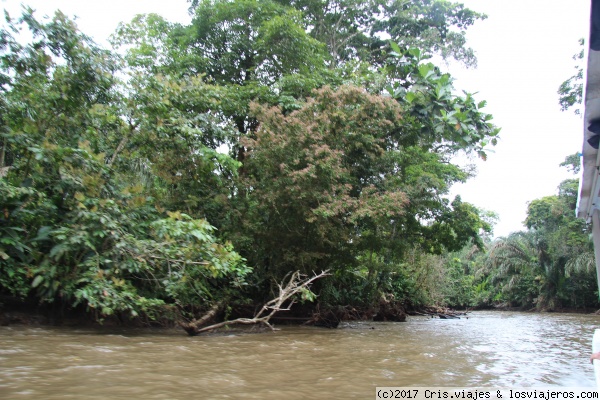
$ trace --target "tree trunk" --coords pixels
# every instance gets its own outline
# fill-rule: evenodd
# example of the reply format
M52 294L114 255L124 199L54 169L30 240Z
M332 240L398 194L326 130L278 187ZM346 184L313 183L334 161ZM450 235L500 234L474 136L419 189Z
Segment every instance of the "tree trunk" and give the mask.
M195 319L190 322L186 322L180 321L179 324L191 337L197 334L198 327L200 327L204 325L214 318L224 305L223 301L217 303L203 316L199 319Z

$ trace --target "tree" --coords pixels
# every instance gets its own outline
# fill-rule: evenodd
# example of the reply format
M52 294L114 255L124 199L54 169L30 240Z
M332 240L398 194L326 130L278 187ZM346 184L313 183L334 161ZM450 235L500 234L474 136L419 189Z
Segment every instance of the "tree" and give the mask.
M490 247L486 264L491 284L496 288L497 295L493 298L497 302L503 302L509 306L530 308L536 305L541 309L549 305L547 298L541 298L541 292L540 281L543 277L545 271L550 272L551 268L546 243L540 235L534 232L516 232L497 241Z
M466 47L465 31L478 20L484 20L488 16L465 8L463 4L442 0L421 0L403 1L397 0L388 2L384 7L383 18L376 20L373 31L377 34L387 33L391 40L406 48L418 48L429 54L440 54L444 59L452 58L463 63L467 66L476 66L476 59L473 49Z
M241 199L239 226L245 226L245 236L235 241L252 264L265 268L258 275L280 278L293 268L308 272L318 269L331 269L333 276L324 285L325 300L350 299L332 279L347 283L351 277L355 286L342 290L354 293L353 302L377 301L378 290L392 290L403 296L412 290L408 272L403 265L403 260L408 251L416 246L424 253L441 253L445 248L458 249L471 240L479 241L479 234L491 228L483 219L483 212L457 198L451 203L443 197L452 181L463 179L467 176L456 166L442 162L442 155L415 145L412 121L401 116L402 104L389 97L372 95L357 87L343 87L337 90L326 87L318 91L300 110L287 114L280 109L255 106L254 116L260 123L255 139L245 142L249 150L246 159L247 174L241 182L247 196ZM389 275L393 283L379 274Z
M489 144L496 145L500 128L493 125L491 115L481 111L488 104L485 100L477 102L472 94L464 92L462 96L455 94L452 77L447 73L442 73L439 68L430 62L426 62L430 57L417 48L403 48L391 41L392 51L386 69L392 80L387 90L406 108L405 116L414 125L412 142L425 150L444 156L461 151L477 153L482 159L486 159L485 149Z
M535 306L541 309L565 307L583 307L595 303L594 288L593 248L589 236L590 227L582 219L577 219L574 212L576 205L578 189L578 179L569 179L560 183L558 194L533 200L529 203L525 223L529 231L516 233L497 241L489 251L488 259L489 273L496 281L503 282L501 292L505 299L522 306ZM567 157L561 165L576 171L579 166L579 157L573 155Z
M445 59L451 57L472 67L477 63L473 50L466 47L465 30L479 19L486 19L485 15L477 13L465 8L462 4L436 0L418 0L406 1L372 0L368 1L358 0L279 0L282 4L291 6L301 11L305 18L305 25L312 37L326 44L333 61L331 66L335 68L354 60L358 60L379 66L384 64L390 50L388 41L381 38L388 38L405 47L414 47L430 54L439 54Z
M224 112L234 120L242 136L255 128L255 121L248 118L247 105L252 101L297 109L300 102L314 89L327 84L335 87L344 81L358 83L361 76L373 74L374 68L384 66L391 49L387 40L381 40L382 36L388 35L405 47L419 47L423 54L441 53L444 57L452 56L470 65L475 63L473 52L465 47L464 31L477 20L485 17L460 5L438 0L403 2L375 0L371 1L345 0L341 1L289 0L272 2L240 1L191 1L190 10L195 17L191 27L177 31L173 34L184 48L191 48L190 52L195 60L188 68L195 73L205 73L209 79L231 88L229 106ZM278 89L275 94L264 86L274 86ZM244 151L234 143L239 155Z
M476 246L481 250L473 251L470 245L458 251L443 254L446 267L443 282L448 282L446 296L452 301L487 306L494 304L499 305L546 310L565 308L583 308L597 306L595 268L592 243L589 237L590 227L586 222L575 217L575 211L578 193L578 179L567 179L559 185L557 195L546 196L529 202L525 221L526 231L514 232L507 236ZM576 174L580 167L580 156L575 154L566 157L562 165ZM473 291L465 290L471 284Z
M190 47L199 58L198 72L205 73L209 79L221 84L236 84L242 86L253 81L265 85L274 85L283 74L309 74L322 67L321 44L307 35L301 25L302 21L300 13L270 1L241 0L235 1L203 1L195 10L195 14L186 46Z
M303 13L305 27L313 38L326 45L331 58L331 68L340 67L343 63L354 60L369 61L371 52L372 34L372 27L376 17L379 13L382 2L378 0L372 1L342 0L321 1L309 0L284 0L277 2L299 10Z
M563 82L558 89L559 100L559 104L561 108L561 111L565 111L575 106L575 114L580 114L580 111L577 105L582 103L583 95L583 65L577 65L573 68L577 70L576 74ZM577 64L581 63L584 57L584 49L585 41L582 37L578 42L582 49L576 54L572 58Z
M157 15L139 16L119 28L112 41L121 48L122 57L98 48L64 18L41 24L30 13L22 18L35 33L33 43L21 46L8 30L2 33L1 162L0 190L5 197L1 256L8 267L0 275L0 285L16 294L35 294L39 300L86 305L100 316L113 313L150 314L165 304L192 314L251 294L261 300L267 297L266 282L279 281L291 271L332 270L330 281L318 284L345 291L344 297L369 306L386 291L407 299L422 295L419 276L428 276L409 264L411 251L427 256L461 248L466 243L482 244L480 236L491 229L482 211L469 203L445 198L452 184L466 180L471 173L451 162L459 151L485 157L488 144L495 144L498 130L472 94L455 95L451 77L426 60L431 53L440 52L469 62L459 33L482 16L445 1L395 2L206 0L194 3L192 25L170 24ZM390 31L401 45L380 40L379 33ZM246 258L255 267L250 286ZM427 44L428 50L405 47L409 43Z
M0 137L4 146L3 175L0 179L0 232L0 289L22 297L30 295L42 302L57 302L70 306L83 305L98 318L113 314L154 316L167 310L162 305L175 305L182 312L204 307L216 297L227 297L242 286L250 270L229 243L220 243L213 234L214 228L205 220L193 218L176 210L165 210L161 206L181 205L186 199L166 201L154 197L183 171L203 180L215 182L233 163L228 157L209 151L207 146L215 135L203 135L218 130L205 119L185 113L185 100L199 92L190 89L185 81L178 84L158 76L148 80L131 79L134 90L125 95L126 88L116 77L119 60L97 46L78 31L74 23L59 12L48 22L36 20L30 9L18 21L8 19L8 28L0 32L0 66L4 84L0 90L0 103L4 108ZM24 44L14 37L23 24L31 31L32 42ZM167 156L173 161L181 151L187 156L167 168ZM143 185L143 174L151 184Z
M240 140L247 135L252 136L257 127L257 121L250 116L249 104L254 101L271 105L279 105L288 110L299 108L302 101L314 89L334 79L326 67L326 55L324 45L307 34L303 26L302 15L295 9L283 6L272 1L242 0L206 0L194 3L191 11L193 18L191 25L183 26L167 23L156 16L137 17L132 23L121 26L114 41L128 48L128 59L133 67L142 67L174 77L203 76L204 81L218 88L214 93L215 100L210 109L211 115L234 127L236 131L230 132L225 143L236 160L242 163L245 150ZM243 165L240 171L244 173Z
M250 226L249 236L257 238L252 245L253 259L277 274L285 275L290 269L300 267L303 272L354 263L352 250L360 244L360 226L368 221L388 220L404 213L405 195L394 185L395 167L391 153L401 134L401 119L398 105L393 99L368 94L364 90L353 87L343 87L336 91L325 86L299 110L287 115L279 108L254 107L254 114L261 124L255 139L246 141L249 150L246 166L248 172L243 184L248 194L249 214L245 218L259 225Z

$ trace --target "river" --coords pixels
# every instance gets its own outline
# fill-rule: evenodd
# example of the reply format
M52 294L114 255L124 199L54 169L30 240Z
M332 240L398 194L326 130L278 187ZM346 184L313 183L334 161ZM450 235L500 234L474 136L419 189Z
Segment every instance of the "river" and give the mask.
M590 315L549 313L473 312L468 319L446 320L410 316L406 323L343 322L338 329L330 330L310 327L286 326L274 333L252 334L232 334L189 337L181 330L123 330L9 326L0 328L0 399L319 399L374 398L376 386L454 387L594 387L595 383L589 357L593 332L600 324L600 316Z

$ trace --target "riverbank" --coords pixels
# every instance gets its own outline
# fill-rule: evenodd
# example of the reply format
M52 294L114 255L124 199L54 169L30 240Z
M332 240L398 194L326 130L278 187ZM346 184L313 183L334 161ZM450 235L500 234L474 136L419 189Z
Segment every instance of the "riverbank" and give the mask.
M359 309L348 306L321 312L318 305L308 304L297 306L292 310L278 313L272 319L272 323L278 325L301 325L306 324L329 328L336 328L341 321L382 321L401 322L406 320L407 316L420 316L459 315L476 311L499 312L516 312L536 314L546 313L585 314L600 315L600 310L590 309L574 309L570 308L550 310L524 309L509 307L502 307L455 309L437 306L415 307L405 307L398 304L382 303L379 309ZM49 326L83 328L101 327L108 328L142 328L147 327L173 329L182 329L175 318L161 318L156 320L140 317L133 318L116 315L109 316L99 319L82 307L78 308L72 308L55 304L37 304L33 302L22 301L13 297L5 296L0 298L0 326ZM233 310L229 310L229 316L222 313L217 314L213 321L220 322L226 318L230 319L248 317L256 307L247 306ZM249 330L246 326L236 330Z

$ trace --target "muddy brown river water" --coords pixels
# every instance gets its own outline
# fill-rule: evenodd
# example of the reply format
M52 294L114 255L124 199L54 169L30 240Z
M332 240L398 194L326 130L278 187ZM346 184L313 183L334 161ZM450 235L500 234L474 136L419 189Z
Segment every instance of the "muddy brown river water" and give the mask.
M600 316L573 314L493 312L473 312L468 319L446 320L410 316L406 323L345 322L336 330L284 326L276 333L252 334L235 334L189 337L179 330L101 330L45 327L0 327L0 399L348 399L373 399L376 386L456 387L594 387L595 383L589 356L593 331L600 326Z

